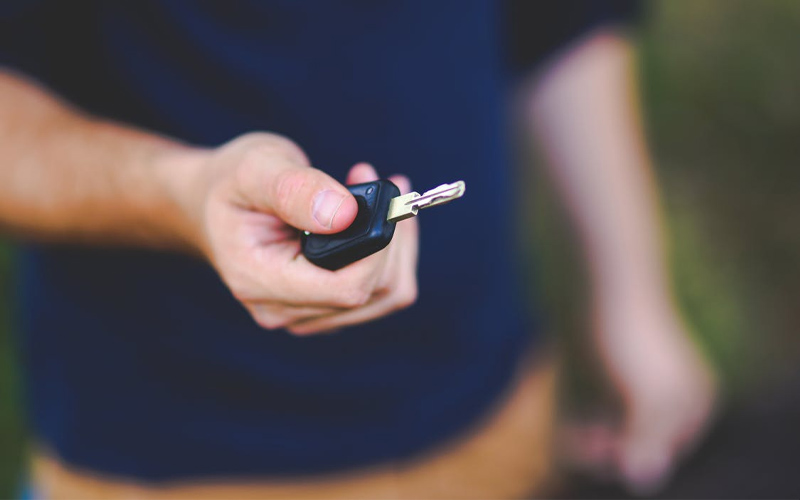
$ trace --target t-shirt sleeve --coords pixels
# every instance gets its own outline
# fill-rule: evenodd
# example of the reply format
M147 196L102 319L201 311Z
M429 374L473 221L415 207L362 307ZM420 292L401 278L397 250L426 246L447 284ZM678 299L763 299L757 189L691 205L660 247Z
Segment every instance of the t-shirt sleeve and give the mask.
M603 25L616 25L629 26L638 22L643 14L642 2L638 0L564 0L550 1L526 0L507 0L504 14L507 31L507 50L510 69L516 74L527 73L533 69L549 55L590 31Z

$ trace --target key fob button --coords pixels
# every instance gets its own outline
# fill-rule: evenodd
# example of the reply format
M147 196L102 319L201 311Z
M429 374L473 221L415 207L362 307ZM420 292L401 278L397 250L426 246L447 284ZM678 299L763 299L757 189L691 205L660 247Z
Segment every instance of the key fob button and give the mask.
M345 231L330 235L310 234L301 236L301 248L307 259L318 266L331 270L338 269L372 254L386 247L394 235L395 223L387 221L389 205L392 199L400 194L399 189L387 179L372 182L348 186L349 191L355 196L359 206L359 211L353 223Z

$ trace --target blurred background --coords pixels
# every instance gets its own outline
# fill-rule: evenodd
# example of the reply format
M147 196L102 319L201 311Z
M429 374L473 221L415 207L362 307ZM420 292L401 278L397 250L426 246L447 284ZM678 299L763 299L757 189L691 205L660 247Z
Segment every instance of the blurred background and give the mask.
M647 124L665 204L676 295L699 340L718 369L724 385L725 409L702 449L682 466L664 496L725 497L786 496L800 491L792 470L800 456L800 334L800 306L800 232L795 224L800 213L800 45L800 0L661 0L647 3L646 15L637 33ZM563 405L567 414L590 414L611 398L586 344L582 271L571 245L572 236L544 178L529 210L534 221L531 236L537 240L537 275L562 343L570 351ZM20 482L26 436L21 407L20 381L15 363L12 312L14 305L14 259L11 247L0 243L0 498L13 498ZM567 477L564 481L566 497L622 497L624 492L595 478Z
M648 132L666 211L672 272L677 299L697 338L721 375L725 407L702 449L679 469L672 483L660 496L671 498L755 498L800 496L800 479L795 478L800 455L800 287L800 117L800 2L793 0L665 0L647 2L644 19L637 32L639 65ZM610 396L586 337L584 277L566 219L542 175L530 209L537 244L538 276L560 340L568 350L563 407L566 416L591 416L606 410ZM627 492L596 479L566 476L566 498L624 498Z

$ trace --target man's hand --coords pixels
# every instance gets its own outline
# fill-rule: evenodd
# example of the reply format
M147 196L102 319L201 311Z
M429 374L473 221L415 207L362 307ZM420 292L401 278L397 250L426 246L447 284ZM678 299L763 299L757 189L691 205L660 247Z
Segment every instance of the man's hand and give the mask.
M680 316L668 300L652 301L641 298L623 303L610 304L597 311L596 324L596 336L607 367L621 393L625 407L623 426L614 436L613 459L622 477L631 488L640 492L656 491L668 478L678 459L692 449L707 426L715 403L716 385L714 374L691 340Z
M211 152L206 162L197 169L198 182L183 182L192 189L182 204L196 227L195 244L216 269L233 294L250 313L258 324L268 329L285 328L298 335L326 331L369 321L409 306L416 300L417 224L413 219L398 225L394 238L386 249L336 272L325 270L310 263L301 255L298 229L318 233L335 233L346 229L353 222L358 210L356 201L346 188L321 171L313 168L300 148L286 138L266 133L256 133L243 136ZM369 182L379 177L368 164L358 164L351 169L347 183ZM390 179L404 192L411 190L407 178L397 176Z
M712 371L690 338L679 314L666 299L651 299L644 294L637 297L607 299L595 305L595 339L605 366L622 398L623 413L621 422L596 422L589 424L566 426L562 451L572 464L586 470L619 477L636 493L649 494L658 490L669 478L679 459L693 448L706 429L714 408L716 393L716 381Z
M312 265L300 253L298 230L332 234L347 229L357 214L357 202L346 188L324 173L311 167L302 150L286 138L266 133L249 133L215 150L196 149L148 132L86 115L64 103L31 80L0 70L0 229L25 239L75 244L142 246L199 253L208 260L258 323L266 328L285 327L298 334L319 332L370 321L412 304L416 297L417 222L413 220L400 223L388 248L334 273ZM347 182L358 183L378 179L371 166L361 163L352 168ZM404 193L411 189L407 178L394 176L393 180Z

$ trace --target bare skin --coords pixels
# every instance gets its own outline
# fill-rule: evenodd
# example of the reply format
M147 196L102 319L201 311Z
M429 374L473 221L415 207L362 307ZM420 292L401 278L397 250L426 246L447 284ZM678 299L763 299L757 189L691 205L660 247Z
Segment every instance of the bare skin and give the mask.
M357 203L344 186L311 165L301 149L285 137L264 133L247 134L216 149L193 148L149 133L86 116L54 98L32 82L8 73L0 73L0 172L0 225L5 231L27 239L101 245L118 244L183 250L205 258L214 266L231 291L262 327L270 329L284 327L297 334L318 333L374 319L411 305L416 299L417 228L415 220L401 224L387 249L334 273L314 266L301 256L297 229L321 233L335 233L347 228L357 213ZM361 183L378 177L370 165L360 164L353 167L348 180ZM392 178L402 190L410 190L409 180L400 176Z
M598 32L580 41L546 67L531 90L529 111L537 139L547 159L548 168L576 225L589 268L594 326L594 340L626 405L625 421L617 428L601 424L589 429L573 429L572 447L566 451L592 468L615 471L635 492L653 492L666 480L677 459L700 437L714 405L715 383L712 371L691 341L685 325L673 302L665 261L657 191L641 124L631 44L612 32Z
M0 230L25 239L98 245L128 245L178 250L201 256L213 265L232 292L258 323L267 329L283 327L297 334L313 334L369 321L410 305L416 298L417 225L413 219L400 224L388 249L334 273L311 265L300 255L296 229L330 234L345 229L356 215L356 203L343 186L311 165L299 146L284 137L266 133L247 134L215 149L196 148L146 132L84 115L23 77L0 70ZM635 490L653 489L666 478L674 461L699 436L712 408L714 385L712 374L688 338L686 329L671 299L664 264L656 193L635 100L629 43L612 34L600 34L584 40L549 64L531 91L530 112L557 185L579 229L592 276L596 342L627 404L627 419L619 431L608 428L602 453L583 453L596 467L612 466ZM378 177L373 168L361 163L352 168L347 182L364 182ZM411 189L407 178L392 178L404 192Z

